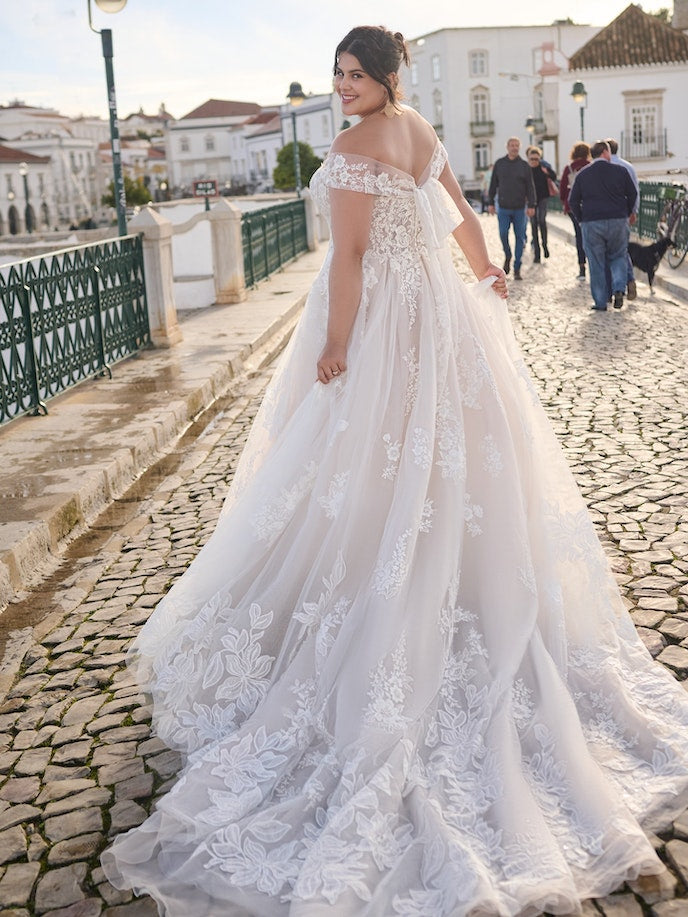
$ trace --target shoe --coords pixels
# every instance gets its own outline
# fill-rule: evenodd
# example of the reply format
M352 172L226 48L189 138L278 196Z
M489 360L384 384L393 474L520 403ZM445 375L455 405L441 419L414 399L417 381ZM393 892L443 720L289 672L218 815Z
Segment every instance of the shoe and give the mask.
M607 311L607 306L605 305L600 306L596 305L591 305L591 309L595 311Z
M504 262L503 269L505 273L505 274L509 274L510 270L511 259L510 258L506 258Z
M618 291L614 293L613 300L613 307L616 309L621 309L623 305L623 292Z
M547 244L543 243L543 253L545 258L548 259L549 257L549 250Z
M634 300L637 296L637 288L635 280L630 280L627 285L627 291L626 295L628 300Z
M585 280L586 278L586 269L585 264L581 264L580 266L579 264L579 270L578 279L581 280Z
M522 278L520 268L515 268L514 271L514 279L517 280L522 280Z

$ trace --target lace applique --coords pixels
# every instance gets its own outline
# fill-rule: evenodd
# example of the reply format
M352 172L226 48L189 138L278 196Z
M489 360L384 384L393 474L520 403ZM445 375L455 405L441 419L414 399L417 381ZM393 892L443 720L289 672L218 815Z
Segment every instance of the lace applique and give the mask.
M432 528L432 519L436 512L432 500L428 499L425 502L423 507L421 521L419 527L419 531L422 533L429 533Z
M318 501L320 506L324 509L326 516L331 519L336 519L340 511L344 498L346 487L350 476L350 472L344 472L336 473L330 481L327 495L321 496Z
M363 719L365 724L378 727L387 732L402 730L411 720L403 714L406 697L411 691L413 682L407 671L406 648L406 637L402 636L396 649L392 654L388 666L382 659L369 674L371 684L368 694L370 701L364 712Z
M453 408L447 391L445 390L439 402L437 413L437 441L439 457L436 463L442 470L442 477L457 482L464 480L466 475L466 453L462 426Z
M533 692L527 687L522 679L518 679L513 683L511 693L513 716L514 722L519 730L523 730L527 728L533 717L535 709L533 699Z
M487 434L483 439L481 446L481 451L483 455L483 467L487 473L496 478L503 471L503 461L495 440L492 434Z
M279 496L263 505L251 518L251 524L258 539L262 541L268 541L280 533L286 526L299 503L310 490L316 477L318 468L316 461L312 461L305 466L305 472L290 490L283 489Z
M471 499L469 494L464 494L464 517L467 530L472 537L474 537L482 534L482 530L477 520L483 518L483 510L482 506L470 502Z
M424 470L428 470L431 466L432 460L431 437L428 431L422 428L416 427L412 433L412 450L415 464L419 466Z
M401 453L401 443L398 441L392 442L391 434L387 433L382 436L387 458L387 463L382 472L382 477L387 480L392 480L397 474Z
M373 583L373 590L388 600L399 592L408 572L409 566L408 545L413 533L410 527L398 537L390 560L386 562L378 561L374 572Z
M322 581L324 588L316 602L304 602L301 610L294 613L294 618L304 625L305 629L312 630L320 625L324 613L331 601L335 590L342 582L346 574L346 567L341 550L337 555L333 568L329 577L323 577Z
M403 360L408 369L408 374L407 385L405 394L404 409L406 415L410 413L417 399L419 378L419 363L416 359L416 349L414 345L407 353L403 355Z

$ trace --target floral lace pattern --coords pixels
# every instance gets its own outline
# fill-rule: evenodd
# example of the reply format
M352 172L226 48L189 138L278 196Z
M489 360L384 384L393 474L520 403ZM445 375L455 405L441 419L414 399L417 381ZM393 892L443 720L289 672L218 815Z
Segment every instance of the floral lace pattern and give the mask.
M349 344L346 379L329 386L314 385L313 369L324 344L329 304L328 255L252 429L216 531L155 611L134 644L139 679L152 696L156 734L187 757L178 780L145 823L116 839L101 861L110 882L153 895L162 913L205 917L216 914L336 914L340 917L461 917L579 910L581 897L607 895L628 878L662 868L640 825L652 828L685 809L688 786L688 699L682 687L653 662L636 635L572 477L566 468L510 330L506 306L485 288L467 288L455 273L445 237L458 222L437 181L447 161L439 142L421 180L364 157L330 155L310 184L315 205L326 218L335 189L374 195L368 248L363 259L361 301Z

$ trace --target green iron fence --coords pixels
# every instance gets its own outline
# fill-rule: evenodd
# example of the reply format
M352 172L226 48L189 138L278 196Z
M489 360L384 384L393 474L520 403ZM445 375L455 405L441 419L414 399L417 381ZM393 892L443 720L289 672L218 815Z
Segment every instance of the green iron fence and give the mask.
M150 341L141 237L137 235L67 249L44 256L0 266L0 425L24 413L47 413L45 401L80 381L96 374L111 374L109 365L149 345Z
M242 216L242 233L245 282L249 287L267 277L281 266L307 250L305 204L304 199L300 199L259 210L246 212Z

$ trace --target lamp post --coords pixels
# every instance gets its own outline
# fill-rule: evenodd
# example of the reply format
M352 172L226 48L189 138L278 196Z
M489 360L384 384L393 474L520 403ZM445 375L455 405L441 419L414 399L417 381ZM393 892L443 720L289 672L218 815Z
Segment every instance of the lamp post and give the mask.
M528 133L529 137L529 145L532 145L534 136L535 128L535 121L532 116L529 116L525 123L525 127Z
M25 204L25 227L27 232L31 235L33 228L31 213L29 202L28 173L28 168L26 162L21 162L19 166L19 173L21 176L23 181Z
M91 7L91 0L87 0L88 8L88 19L91 30L101 35L102 49L105 65L107 87L114 183L113 183L118 225L118 232L120 236L127 235L126 214L126 201L123 176L121 164L121 153L114 81L112 33L110 29L97 30L92 26ZM127 0L95 0L96 4L104 13L116 13L122 10L126 4Z
M584 140L584 110L587 104L587 94L584 85L581 81L576 81L573 86L571 94L575 102L579 104L580 110L581 140Z
M301 196L301 183L300 160L297 138L296 123L296 108L302 104L306 96L299 82L291 82L288 97L291 107L291 114L293 139L294 161L295 182L297 198Z

